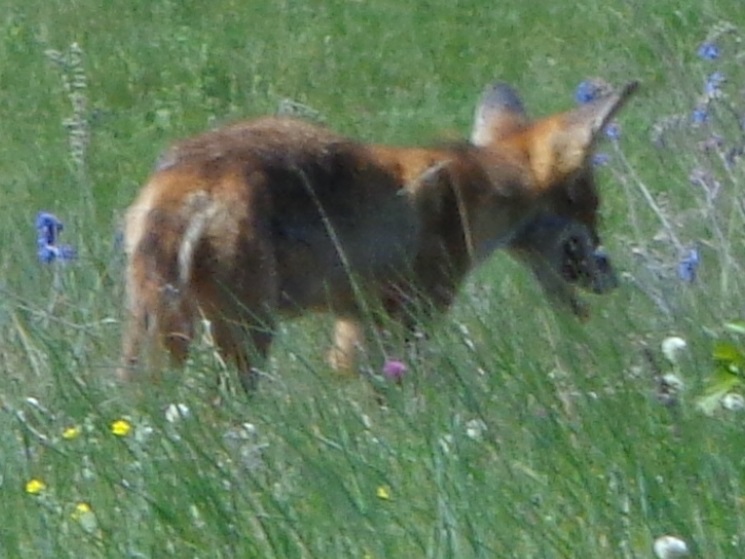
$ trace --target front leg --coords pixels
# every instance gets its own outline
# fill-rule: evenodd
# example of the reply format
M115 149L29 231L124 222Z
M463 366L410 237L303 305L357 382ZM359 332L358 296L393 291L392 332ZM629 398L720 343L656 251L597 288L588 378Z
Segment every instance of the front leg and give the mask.
M447 311L453 300L455 291L451 283L442 281L422 286L399 286L389 289L383 301L387 319L378 324L379 330L389 332L386 348L386 355L394 360L401 359L410 363L417 361L421 355L422 346L428 339L428 330L436 319Z
M332 368L337 372L346 375L352 375L356 373L357 359L360 353L365 350L365 334L364 327L361 320L357 317L353 316L338 316L336 320L334 328L334 342L332 347L327 354L327 361Z

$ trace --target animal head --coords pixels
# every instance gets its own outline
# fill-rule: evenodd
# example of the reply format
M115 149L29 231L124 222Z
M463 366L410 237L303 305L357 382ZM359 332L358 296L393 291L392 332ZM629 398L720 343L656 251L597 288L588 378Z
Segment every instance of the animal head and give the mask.
M589 317L589 308L578 295L576 287L598 294L606 293L618 287L618 280L612 262L588 227L577 220L571 220L553 215L544 214L537 217L525 225L513 239L509 247L510 252L529 267L549 297L568 307L574 314L582 318Z
M616 287L618 283L611 261L602 248L598 227L600 199L593 172L592 155L603 130L638 87L638 82L631 82L617 92L613 92L573 110L533 121L529 118L517 93L509 86L499 83L486 87L476 111L471 143L485 150L508 154L523 168L529 168L531 194L535 211L510 241L509 251L530 267L546 292L553 298L568 306L577 316L586 317L590 311L578 297L575 286L596 293L604 293Z

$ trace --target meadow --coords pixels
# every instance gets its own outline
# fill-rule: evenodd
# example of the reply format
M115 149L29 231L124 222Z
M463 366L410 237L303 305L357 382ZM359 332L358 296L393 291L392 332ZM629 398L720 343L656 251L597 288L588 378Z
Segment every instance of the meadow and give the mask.
M533 2L346 0L277 1L6 0L0 18L0 491L0 557L521 558L654 558L653 543L668 534L685 540L691 558L733 558L745 555L745 447L742 443L743 413L745 257L745 25L741 0ZM618 85L639 78L643 89L619 117L620 139L603 142L597 171L603 192L603 236L622 280L620 289L601 297L588 295L594 315L587 325L551 308L528 272L500 253L474 273L451 313L434 324L418 352L396 356L408 367L401 384L386 382L375 359L366 364L382 396L382 405L365 379L339 379L322 361L331 326L324 316L284 323L257 394L247 398L205 339L197 345L185 372L165 371L159 383L116 384L113 373L119 349L123 294L119 218L169 142L223 122L280 111L304 114L363 140L406 145L467 136L476 100L483 86L497 78L515 85L532 115L573 108L578 84L596 77ZM58 241L75 249L77 258L40 262L34 224L38 211L52 212L65 224ZM686 344L667 356L660 344L673 335ZM210 403L217 379L223 379L220 406Z

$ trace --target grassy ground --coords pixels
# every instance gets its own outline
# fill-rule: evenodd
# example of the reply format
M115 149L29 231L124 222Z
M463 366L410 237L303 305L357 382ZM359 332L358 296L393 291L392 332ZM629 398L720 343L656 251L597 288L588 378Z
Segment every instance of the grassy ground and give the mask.
M745 534L742 416L714 405L707 415L697 405L713 377L713 344L730 336L722 324L743 317L743 159L736 154L743 146L745 29L716 35L741 15L741 1L673 2L429 1L410 6L391 0L263 3L130 0L126 2L8 0L0 18L0 116L2 127L0 218L0 557L362 557L651 558L654 538L669 533L685 538L694 557L742 557ZM307 319L284 326L260 392L251 399L229 389L220 408L207 403L220 366L207 345L199 346L184 376L167 375L160 385L122 388L111 380L120 335L122 257L116 245L117 220L167 142L223 121L272 112L289 100L313 109L335 128L361 138L390 143L416 143L467 132L475 100L483 85L496 77L516 84L535 115L571 107L576 84L595 75L616 83L639 77L645 90L622 115L622 141L600 147L612 160L598 171L604 186L605 243L625 277L620 291L593 302L595 317L585 326L552 312L526 272L500 255L473 276L452 314L432 329L432 338L409 364L404 385L386 387L386 407L378 406L363 381L342 381L327 371L320 356L329 336ZM41 209L55 212L66 224L61 240L78 248L79 260L67 266L44 266L36 260L33 219ZM705 124L690 124L708 76L717 70L728 80L710 103ZM678 278L677 265L692 247L701 255L697 279L689 283ZM673 333L689 342L676 365L666 362L658 346ZM697 57L698 46L710 38L722 49L718 60ZM677 392L669 373L686 384Z

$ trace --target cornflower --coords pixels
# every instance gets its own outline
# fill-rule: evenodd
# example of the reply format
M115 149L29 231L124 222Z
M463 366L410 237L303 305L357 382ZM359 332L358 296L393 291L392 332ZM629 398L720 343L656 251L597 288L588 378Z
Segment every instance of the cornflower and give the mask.
M703 42L699 47L697 53L699 57L705 60L712 61L720 57L720 49L715 43L711 42Z
M49 263L56 261L67 261L75 259L77 255L75 249L68 245L57 245L58 238L64 227L62 222L55 215L45 211L41 211L36 215L35 226L37 230L37 256L41 263Z
M681 280L688 283L693 283L697 277L697 273L700 262L700 258L697 249L694 248L689 250L687 254L681 259L678 265L678 275Z

